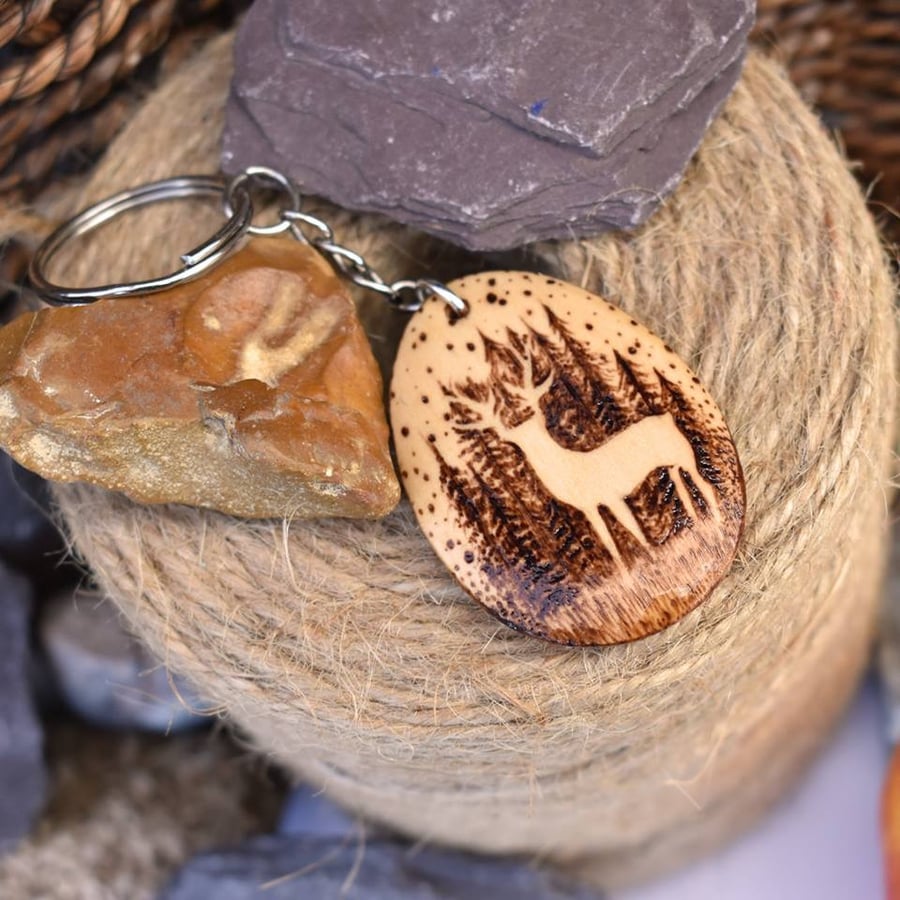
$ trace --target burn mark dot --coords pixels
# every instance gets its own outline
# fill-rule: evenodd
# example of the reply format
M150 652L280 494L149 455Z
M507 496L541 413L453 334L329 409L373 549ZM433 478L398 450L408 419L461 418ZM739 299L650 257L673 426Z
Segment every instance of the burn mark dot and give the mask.
M401 474L402 478L407 479L408 479L409 475L408 471L404 469L405 470L401 470Z
M549 278L547 278L545 282L548 285L554 285L557 283L555 279Z
M492 277L488 279L487 283L490 287L494 287L496 284L496 278Z
M425 342L427 338L427 333L423 331L419 335L419 340L423 342Z
M524 289L523 291L523 295L526 296L531 296L533 292L529 289Z
M498 304L500 307L507 305L507 299L505 298L500 298Z
M630 346L627 348L627 352L631 355L635 355L637 352L637 348L634 346Z
M413 471L417 476L420 472L420 471L418 467L414 467Z
M409 427L405 426L404 425L401 429L401 435L404 437L408 437L410 433Z
M696 376L692 378L692 383L699 385L700 383L700 379Z
M449 538L446 542L446 549L450 550L454 550L455 544L454 540L450 539Z
M464 561L468 564L473 564L475 557L474 552L470 550L466 550L464 554Z
M476 350L476 346L475 344L471 342L467 342L466 346L468 351L472 352Z
M433 374L433 369L431 366L427 366L429 367L426 367L426 373L429 374Z
M443 419L447 422L451 421L452 416L448 413L446 411L443 415Z
M451 343L447 343L445 348L449 351L453 351L455 346Z
M591 331L592 331L594 327L592 323L586 323L585 326L586 330Z
M395 399L396 395L395 391L391 389L390 393L390 397L391 399Z
M430 513L434 513L435 511L435 507L433 503L429 503L427 508Z
M489 304L493 304L497 302L498 298L497 294L493 292L490 292L486 294L486 299Z
M638 324L638 322L636 320L632 319L630 319L630 325L635 326L639 325Z
M431 401L429 401L429 397L426 395L422 395L421 399L423 404L427 404Z
M436 442L436 435L432 433L433 434L429 434L427 438L428 442L432 443Z
M674 353L673 349L670 345L666 344L665 343L664 348L665 351L670 353Z

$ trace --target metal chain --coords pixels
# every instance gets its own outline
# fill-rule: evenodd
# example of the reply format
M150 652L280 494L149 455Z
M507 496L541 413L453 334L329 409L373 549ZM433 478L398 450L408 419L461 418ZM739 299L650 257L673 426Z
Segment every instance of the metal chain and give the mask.
M295 184L286 176L276 170L260 166L251 166L230 179L226 187L223 202L226 213L230 216L238 194L248 192L255 182L261 187L274 187L289 200L289 204L278 209L278 222L265 226L251 224L247 230L251 234L269 235L289 232L296 240L317 250L344 277L355 285L379 294L398 310L409 312L417 312L430 297L437 297L445 302L456 317L467 315L468 307L466 301L441 282L429 278L403 279L389 283L368 264L362 255L336 242L332 228L326 221L302 210L303 198Z

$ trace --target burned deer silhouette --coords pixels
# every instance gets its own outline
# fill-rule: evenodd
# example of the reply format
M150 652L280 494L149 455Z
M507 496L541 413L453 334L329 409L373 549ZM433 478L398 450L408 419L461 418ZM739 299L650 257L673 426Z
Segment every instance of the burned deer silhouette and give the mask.
M651 412L639 420L612 433L603 443L589 450L568 449L556 440L548 428L544 402L554 379L550 365L535 365L534 341L526 343L520 336L508 331L511 346L505 348L483 337L486 346L502 364L492 366L492 381L483 383L469 379L446 388L455 432L462 437L469 431L493 431L499 440L515 444L526 456L530 467L549 493L560 501L581 510L618 565L623 563L621 552L605 520L602 509L613 516L642 547L650 544L627 499L647 478L652 471L666 469L683 508L719 516L715 493L699 473L695 453L670 412ZM547 338L532 334L544 344Z

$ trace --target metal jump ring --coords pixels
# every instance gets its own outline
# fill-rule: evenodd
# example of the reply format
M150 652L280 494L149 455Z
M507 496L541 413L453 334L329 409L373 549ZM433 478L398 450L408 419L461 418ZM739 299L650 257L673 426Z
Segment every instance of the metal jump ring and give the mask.
M433 296L443 301L447 306L452 316L459 318L466 316L470 310L466 301L443 283L433 279L423 278L421 279L407 279L396 281L389 286L394 298L391 302L395 308L405 312L418 312L429 298ZM402 299L403 294L408 292L413 293L413 299L407 300Z
M250 229L253 215L252 203L247 190L233 188L229 195L231 208L227 222L211 237L202 244L181 256L183 267L169 274L148 280L124 283L112 283L94 287L68 288L50 281L44 273L51 261L67 242L92 231L128 210L162 201L198 197L226 197L227 185L221 178L206 176L182 176L162 180L123 191L91 206L56 229L37 249L29 269L29 280L32 288L45 302L55 305L82 305L104 298L130 296L157 292L196 278L214 266L234 250Z
M247 192L249 186L254 182L269 182L288 197L291 205L281 210L280 219L273 224L265 226L251 224L248 229L250 235L271 236L290 230L292 223L283 213L300 212L302 204L302 198L295 183L278 171L265 166L249 166L229 180L225 190L223 205L227 215L232 214L236 192Z
M425 278L418 281L417 294L423 304L429 297L434 296L443 301L448 307L452 315L458 318L465 317L469 311L469 306L465 300L440 281Z

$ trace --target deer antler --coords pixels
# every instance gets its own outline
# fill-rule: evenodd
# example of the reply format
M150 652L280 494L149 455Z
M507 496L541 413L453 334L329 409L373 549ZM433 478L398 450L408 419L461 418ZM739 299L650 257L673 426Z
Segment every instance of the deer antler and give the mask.
M503 342L481 335L490 374L486 381L477 381L471 378L455 383L444 391L451 398L450 411L458 427L468 430L473 426L488 427L491 422L498 423L505 429L516 428L532 417L538 408L535 390L546 382L552 371L543 354L536 353L539 335L533 331L528 335L522 335L508 328L506 332L507 341Z
M449 405L450 412L457 427L463 427L477 425L484 421L486 415L480 410L485 410L491 397L490 386L485 382L478 382L468 377L465 381L456 383L449 388L444 388L444 392L448 397L455 398L463 397L468 402L458 399L451 399Z

